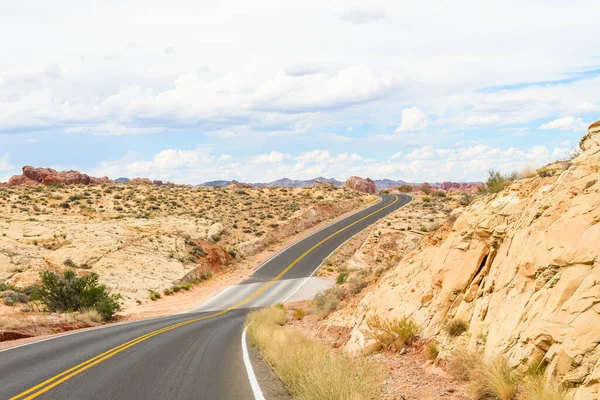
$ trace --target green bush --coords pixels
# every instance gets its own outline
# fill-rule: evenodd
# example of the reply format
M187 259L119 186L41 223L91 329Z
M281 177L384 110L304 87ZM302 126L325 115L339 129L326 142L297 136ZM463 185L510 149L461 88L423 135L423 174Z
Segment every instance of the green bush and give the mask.
M419 325L410 319L405 317L399 319L395 318L391 319L382 319L377 313L367 319L367 324L369 331L365 333L367 337L376 341L380 349L399 351L403 348L412 344L416 339L421 329Z
M65 270L62 275L52 271L43 271L40 273L41 281L41 286L39 289L39 296L41 301L50 311L61 312L72 312L90 308L96 309L103 319L108 320L112 318L116 312L121 309L118 300L122 297L117 294L111 294L108 290L105 285L99 284L99 276L95 273L89 273L77 278L76 274L73 270Z
M345 283L348 277L348 273L346 272L342 272L337 276L336 280L336 284L341 284Z
M505 175L498 171L494 170L490 170L488 173L488 178L485 185L479 188L479 190L485 193L497 193L501 191L510 184L510 183L519 178L518 174L514 172L508 175Z

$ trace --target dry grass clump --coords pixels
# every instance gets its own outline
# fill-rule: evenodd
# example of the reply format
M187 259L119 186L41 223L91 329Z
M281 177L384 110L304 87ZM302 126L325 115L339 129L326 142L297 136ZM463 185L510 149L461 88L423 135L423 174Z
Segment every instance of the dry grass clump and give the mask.
M478 368L470 372L471 383L470 388L471 398L475 400L486 400L490 399L501 400L512 400L516 399L519 387L520 380L519 376L509 365L505 358L499 357L486 364L483 368Z
M334 351L307 337L294 328L282 326L286 319L285 310L274 307L250 313L247 323L249 338L273 367L293 397L299 400L329 399L352 400L377 399L381 397L382 376L374 366L363 359L352 359L343 353Z
M476 352L460 350L462 351L457 351L450 357L448 368L451 375L456 379L465 381L469 380L473 371L482 368L483 364L483 359L481 354Z
M0 317L0 329L5 330L13 330L22 328L28 325L27 322L22 320L23 319L18 319L6 317Z
M449 320L445 327L445 329L448 333L449 335L454 336L459 336L463 333L467 331L468 327L468 326L467 322L461 319L456 318Z
M526 376L520 387L519 393L517 397L518 400L537 400L541 399L546 400L563 400L567 399L567 389L553 380L548 380L542 375L535 375L533 376Z
M103 318L102 317L98 311L92 308L84 310L82 310L76 317L77 320L82 322L86 324L87 325L91 325L102 322Z
M400 319L382 319L377 313L367 319L367 325L369 329L366 336L376 341L380 349L399 351L403 348L413 343L420 331L420 326L408 318L404 317Z
M454 378L470 382L469 386L470 398L476 400L567 400L567 390L554 379L549 379L544 376L546 369L531 365L524 373L510 367L505 357L498 357L488 362L485 361L480 353L468 351L456 351L450 359L449 372Z
M313 304L316 310L316 314L321 318L325 318L327 316L332 312L336 310L341 300L342 300L347 296L347 292L345 289L337 287L333 287L317 294L313 300Z

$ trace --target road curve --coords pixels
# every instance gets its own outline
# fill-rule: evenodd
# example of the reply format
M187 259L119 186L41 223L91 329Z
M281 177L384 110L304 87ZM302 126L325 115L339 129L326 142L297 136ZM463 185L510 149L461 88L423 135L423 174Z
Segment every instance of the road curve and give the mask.
M197 309L187 313L129 323L117 324L61 336L6 350L0 352L0 399L245 399L252 399L253 395L243 361L240 340L244 320L248 309L284 301L299 288L329 254L351 237L383 217L411 201L409 195L381 195L381 202L354 214L321 230L289 247L264 264L243 284L226 290Z

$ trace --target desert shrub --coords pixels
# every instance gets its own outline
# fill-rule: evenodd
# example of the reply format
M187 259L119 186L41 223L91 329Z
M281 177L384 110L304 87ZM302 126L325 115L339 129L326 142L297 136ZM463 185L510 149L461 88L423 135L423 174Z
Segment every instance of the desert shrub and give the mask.
M469 205L473 200L473 196L471 194L464 192L462 192L458 197L458 199L457 200L460 205L465 206Z
M181 286L183 289L187 291L191 289L192 285L190 282L186 282L181 285Z
M422 184L419 189L421 189L419 190L425 194L425 195L429 195L432 191L433 189L430 184L429 184L425 182L425 183Z
M163 294L166 296L169 296L173 294L173 290L170 288L166 288L163 290Z
M485 193L497 193L501 191L506 187L513 181L518 178L518 174L514 173L507 175L505 175L498 171L494 170L490 170L488 173L488 178L484 186L480 187L479 190Z
M71 268L76 268L78 267L76 263L69 258L68 258L63 261L63 263L64 265Z
M306 312L304 309L300 308L296 308L293 312L293 315L296 320L301 320L306 316Z
M471 381L469 389L473 400L486 400L490 399L503 400L513 400L516 398L521 380L520 376L511 368L505 358L499 357L483 365L483 367L474 369L469 375Z
M429 359L434 360L438 357L440 351L437 345L433 343L429 343L427 347L427 355Z
M348 273L346 272L342 272L337 276L336 280L336 284L341 284L345 283L348 277Z
M398 191L402 193L408 193L412 192L412 187L410 185L406 185L406 184L398 187Z
M339 303L342 299L346 297L347 293L344 289L340 288L331 288L321 292L316 295L313 301L316 310L318 315L322 318L326 317L338 307Z
M29 301L29 296L26 294L18 291L10 290L4 290L1 294L4 304L8 306L12 306L18 303L25 303Z
M468 329L468 324L464 320L456 318L454 318L447 322L445 329L448 334L452 336L459 336L463 333Z
M173 292L177 293L178 292L182 289L182 286L178 284L177 284L172 287Z
M366 336L375 340L381 349L399 351L403 348L413 343L420 331L420 326L408 318L404 317L400 319L382 319L377 313L367 319L367 325L369 329Z
M111 294L105 285L99 284L99 276L95 273L88 273L78 278L73 270L65 270L62 275L52 271L43 271L40 273L41 281L41 285L39 289L40 300L50 311L63 312L71 312L91 308L96 309L105 320L111 319L120 308L118 300L122 297L117 294Z

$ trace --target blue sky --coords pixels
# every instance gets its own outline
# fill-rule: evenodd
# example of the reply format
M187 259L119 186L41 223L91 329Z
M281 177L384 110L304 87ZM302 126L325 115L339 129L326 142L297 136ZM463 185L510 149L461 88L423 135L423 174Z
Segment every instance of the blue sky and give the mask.
M280 2L114 1L92 6L73 0L52 3L33 0L3 6L0 15L0 69L0 181L5 181L25 164L75 170L114 178L139 176L192 184L220 178L257 182L282 178L308 178L320 175L342 179L354 175L415 181L482 180L490 167L506 171L540 165L568 155L593 121L600 119L600 38L594 18L600 10L598 1L459 1L445 4L437 1L402 1L378 2L334 1L326 8L320 1Z

